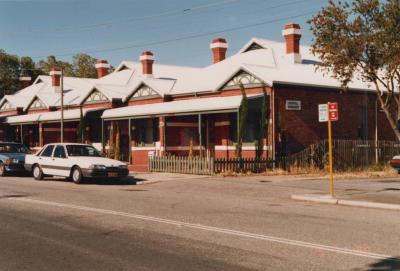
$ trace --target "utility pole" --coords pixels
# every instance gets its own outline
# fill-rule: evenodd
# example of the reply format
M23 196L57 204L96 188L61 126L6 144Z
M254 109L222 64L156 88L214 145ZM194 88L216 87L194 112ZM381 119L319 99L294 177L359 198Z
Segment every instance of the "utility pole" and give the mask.
M63 68L61 68L61 76L60 80L61 90L61 125L60 129L61 135L61 143L65 142L64 141L64 79Z

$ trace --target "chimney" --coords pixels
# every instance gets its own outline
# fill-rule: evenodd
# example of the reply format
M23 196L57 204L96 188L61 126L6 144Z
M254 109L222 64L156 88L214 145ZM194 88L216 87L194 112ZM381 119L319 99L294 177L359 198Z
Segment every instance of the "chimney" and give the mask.
M22 71L19 78L21 89L23 89L29 86L31 82L31 77L27 73L23 71L23 73Z
M300 40L302 35L302 31L300 25L294 23L290 23L285 25L283 32L282 30L282 35L284 36L286 43L286 56L289 61L293 63L301 63L302 61L300 51Z
M97 78L101 78L107 75L108 75L109 71L110 65L107 60L98 60L96 64L95 63L95 67L97 71Z
M61 70L58 68L52 68L51 72L50 70L50 75L52 79L52 84L53 88L56 92L60 92L61 90Z
M142 72L143 76L148 77L152 77L153 75L153 64L155 60L153 53L149 51L145 51L140 55L140 59L142 66Z
M226 54L228 46L226 39L222 38L215 38L216 39L213 39L211 45L210 43L210 47L212 50L213 54L213 58L214 64L224 60L226 58Z

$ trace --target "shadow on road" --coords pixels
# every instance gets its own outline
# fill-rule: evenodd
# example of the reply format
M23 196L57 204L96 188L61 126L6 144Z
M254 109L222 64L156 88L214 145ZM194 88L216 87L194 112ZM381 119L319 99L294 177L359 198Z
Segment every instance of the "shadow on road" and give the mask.
M137 182L142 181L144 180L142 179L135 178L133 177L129 176L124 178L118 179L107 179L109 178L101 179L88 179L84 180L84 184L104 185L136 185Z
M127 176L129 177L119 178L88 178L83 180L81 184L86 185L136 185L137 182L144 181L144 179L136 178L135 178L131 176ZM46 177L45 176L44 181L67 182L72 182L71 180L67 178L57 177L52 177L50 178Z
M375 263L370 264L365 270L372 271L399 271L400 269L400 257L395 258L393 257L391 258L389 258L381 260Z

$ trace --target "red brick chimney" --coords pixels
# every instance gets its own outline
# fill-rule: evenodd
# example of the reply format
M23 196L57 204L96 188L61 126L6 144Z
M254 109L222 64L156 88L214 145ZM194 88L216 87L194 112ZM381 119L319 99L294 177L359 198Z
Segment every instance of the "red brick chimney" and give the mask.
M98 60L96 64L95 63L95 67L97 71L97 78L101 78L107 75L108 75L109 71L110 65L107 60Z
M58 68L52 68L51 72L50 70L50 75L52 79L52 83L53 89L57 92L61 91L61 70Z
M224 60L226 58L226 54L228 46L226 39L222 38L215 38L216 39L213 39L211 45L210 43L210 47L212 50L213 54L213 58L214 64Z
M23 71L23 73L22 71L19 78L21 89L23 89L29 86L31 82L31 78L32 79L30 75Z
M152 77L153 75L153 64L155 60L153 53L149 51L145 51L140 55L140 59L142 66L142 72L143 76L148 77Z
M294 23L290 23L285 25L283 32L282 30L282 35L284 36L286 43L286 51L287 57L291 62L296 63L301 63L300 44L300 40L302 35L302 31L300 25Z

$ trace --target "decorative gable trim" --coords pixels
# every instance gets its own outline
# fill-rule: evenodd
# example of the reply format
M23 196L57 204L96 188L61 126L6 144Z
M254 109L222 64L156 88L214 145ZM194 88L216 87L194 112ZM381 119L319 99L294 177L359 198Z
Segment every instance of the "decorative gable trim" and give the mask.
M28 107L28 111L30 109L36 110L41 109L45 109L48 107L37 97L35 97L35 98L32 102Z
M245 88L250 88L259 87L263 86L263 81L245 71L241 70L232 77L228 82L224 84L221 90L226 90L239 89L239 84L242 83Z
M92 104L99 103L110 102L110 100L102 93L96 89L94 89L88 96L84 101L83 103L86 104Z
M3 112L15 110L15 109L11 104L9 101L5 100L0 107L0 112Z
M129 99L129 101L141 100L146 99L162 97L157 92L148 86L144 84L142 84L137 90L133 92L133 93Z

